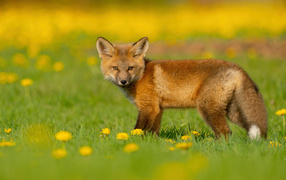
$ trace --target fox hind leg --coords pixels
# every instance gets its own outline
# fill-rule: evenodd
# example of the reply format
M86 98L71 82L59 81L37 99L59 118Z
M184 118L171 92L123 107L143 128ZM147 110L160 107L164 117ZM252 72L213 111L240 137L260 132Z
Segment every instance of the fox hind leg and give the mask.
M218 138L221 136L222 133L227 139L227 136L231 134L231 132L225 118L225 112L223 109L217 110L219 109L215 109L215 110L210 107L203 105L199 105L198 108L198 110L203 118L210 126L214 132L217 139Z
M234 123L247 130L249 129L249 125L248 125L246 120L242 113L241 109L239 107L235 98L233 98L229 104L227 108L227 116L230 121Z

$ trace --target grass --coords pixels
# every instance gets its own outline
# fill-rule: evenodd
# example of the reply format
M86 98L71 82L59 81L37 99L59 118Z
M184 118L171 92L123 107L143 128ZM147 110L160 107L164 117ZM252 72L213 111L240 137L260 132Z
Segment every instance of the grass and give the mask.
M9 140L12 138L16 145L12 147L0 147L0 179L124 179L238 179L284 179L286 175L285 166L286 155L285 142L286 131L282 124L282 118L274 114L277 110L285 108L286 90L286 83L283 79L286 75L286 62L274 59L250 58L245 55L241 55L229 60L241 65L250 75L258 85L265 99L269 117L269 126L268 139L259 141L249 141L246 131L230 123L233 134L227 143L224 139L214 141L214 135L195 110L168 110L164 112L161 131L159 137L154 137L150 134L143 137L131 137L126 141L116 140L116 134L120 132L127 132L129 135L135 124L137 115L136 107L128 102L121 92L111 83L103 79L98 63L94 66L88 66L85 61L81 61L73 55L73 51L67 46L59 46L59 49L46 49L41 52L50 56L52 62L59 61L63 62L65 66L64 70L59 72L37 70L34 66L36 59L29 58L30 65L25 69L14 65L11 60L15 53L22 52L26 57L26 51L19 49L7 48L0 51L0 56L7 61L7 65L1 68L0 72L16 72L19 78L15 83L1 85L0 134L1 139ZM51 155L52 149L61 148L64 144L55 140L54 135L61 130L68 131L73 135L73 139L64 145L69 155L61 160L54 159ZM193 146L188 150L180 150L170 151L169 147L175 146L164 139L172 139L179 142L182 135L188 134L193 129L203 134L197 137L192 136ZM82 157L78 152L79 148L85 145L92 147L94 153L88 157ZM126 144L131 142L139 145L139 150L132 153L124 153L123 148ZM29 78L34 81L33 85L28 87L22 87L19 82L24 78ZM108 138L100 138L100 130L106 127L110 128L111 132ZM174 56L166 54L162 58L171 58L179 59L188 57L182 56ZM275 147L269 147L270 141L277 141L282 145ZM12 132L8 134L4 133L4 128L11 128ZM224 55L218 55L218 58L227 59ZM157 55L149 55L151 59ZM95 55L95 51L90 54Z

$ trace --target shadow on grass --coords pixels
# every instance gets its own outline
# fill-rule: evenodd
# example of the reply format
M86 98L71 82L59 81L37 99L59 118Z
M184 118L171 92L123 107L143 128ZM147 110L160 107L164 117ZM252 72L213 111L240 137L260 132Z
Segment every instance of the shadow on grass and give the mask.
M159 134L159 137L166 139L177 139L181 137L183 135L187 133L186 130L181 127L171 126L173 127L162 128Z
M198 133L201 135L195 136L190 132L192 131L190 127L188 127L188 129L181 127L172 126L170 127L163 127L160 132L159 135L159 137L166 139L182 139L180 138L184 135L190 135L194 136L197 141L203 140L207 138L211 138L215 139L215 138L214 134L209 132L210 131L203 131Z

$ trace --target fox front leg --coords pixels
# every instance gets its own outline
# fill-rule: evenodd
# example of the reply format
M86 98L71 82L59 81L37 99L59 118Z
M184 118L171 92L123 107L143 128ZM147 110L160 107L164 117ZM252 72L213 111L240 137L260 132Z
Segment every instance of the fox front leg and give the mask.
M142 129L142 130L158 134L159 132L161 120L162 112L163 114L163 109L158 107L156 108L150 108L150 105L148 108L140 109L138 115L137 122L135 126L135 129Z

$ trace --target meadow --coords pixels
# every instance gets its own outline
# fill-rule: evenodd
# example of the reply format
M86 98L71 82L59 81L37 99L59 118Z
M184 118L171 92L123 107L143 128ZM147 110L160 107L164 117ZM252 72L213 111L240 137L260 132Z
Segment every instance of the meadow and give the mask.
M191 8L185 5L179 5L170 7L142 9L118 9L114 7L77 9L73 7L53 8L46 8L30 5L9 4L0 8L0 87L1 91L0 102L0 179L136 179L140 180L149 179L223 179L260 179L286 179L286 137L285 112L279 110L286 108L286 68L285 57L275 58L261 56L258 49L250 47L236 52L235 47L224 53L207 50L201 53L196 54L195 58L217 58L237 63L245 69L257 84L264 98L268 113L269 127L267 140L251 141L244 130L237 126L229 123L232 133L227 142L224 138L215 141L213 133L194 109L178 109L166 110L163 115L160 134L156 137L151 134L142 136L140 131L132 132L136 122L137 108L127 100L119 89L103 78L100 69L100 62L95 47L96 39L99 35L118 42L134 42L143 36L148 36L152 45L159 41L172 48L182 41L187 44L193 40L202 41L213 40L226 42L231 39L258 40L275 39L279 42L285 42L286 20L285 6L278 3L272 4L250 4L215 6L211 11L204 7ZM193 59L194 55L186 53L182 54L170 51L163 54L146 54L151 59ZM173 27L179 19L183 21L177 28ZM132 28L123 28L134 22ZM239 17L243 10L244 18ZM173 17L168 13L172 9ZM148 11L147 18L143 11ZM67 133L57 134L63 130ZM77 16L72 12L77 11Z

